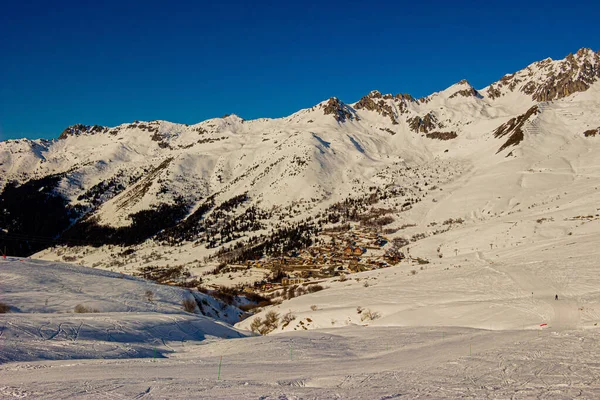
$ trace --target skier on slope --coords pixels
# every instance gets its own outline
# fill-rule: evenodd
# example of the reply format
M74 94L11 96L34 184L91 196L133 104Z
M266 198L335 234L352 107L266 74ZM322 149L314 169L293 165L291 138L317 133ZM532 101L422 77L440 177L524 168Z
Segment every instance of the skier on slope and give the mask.
M555 295L555 300L558 300L558 294Z

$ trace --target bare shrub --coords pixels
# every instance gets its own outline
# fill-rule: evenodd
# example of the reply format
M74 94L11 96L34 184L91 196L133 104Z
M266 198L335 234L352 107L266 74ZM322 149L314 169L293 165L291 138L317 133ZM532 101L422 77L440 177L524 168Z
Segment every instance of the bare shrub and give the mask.
M87 307L81 304L79 304L74 307L74 312L77 313L96 313L100 312L98 310L93 308Z
M197 289L200 292L205 294L209 294L209 289L205 287L201 286L198 286Z
M182 302L182 306L183 310L190 313L194 313L196 308L196 304L195 300L189 299L184 299Z
M154 293L150 290L146 290L145 295L147 299L148 302L153 302L154 298Z
M263 321L260 317L256 317L251 323L250 328L253 332L258 333L261 335L265 335L272 332L278 327L279 321L279 314L272 309L271 311L267 312ZM291 318L291 315L286 318Z
M269 299L257 293L253 292L248 292L250 293L245 293L245 297L250 301L254 302L255 303L260 303L266 301L270 300Z
M415 270L411 270L410 273L412 275L416 275L417 273L417 271Z
M250 326L251 331L255 333L260 333L261 328L263 323L262 319L259 317L255 317Z
M225 287L221 287L216 290L211 292L212 296L222 301L223 303L231 305L235 303L236 297L239 293L237 289Z
M274 305L280 305L282 303L282 299L275 299L277 300L273 300L271 304Z
M289 325L292 321L296 319L296 317L290 310L288 313L284 314L282 318L281 319L282 325L282 329L283 329Z
M0 302L0 313L9 313L10 311L10 306L4 303Z
M317 305L311 305L310 308L312 311L317 311L318 309Z
M264 328L263 332L260 333L264 335L271 332L277 328L279 321L279 314L273 310L270 310L265 316L265 320L263 324L263 328Z
M320 285L316 284L318 285L312 285L308 287L308 292L310 293L314 293L319 291L324 290L324 287Z
M296 297L296 290L297 286L293 286L288 288L287 295L284 294L285 298L288 300L292 299L292 298Z
M361 316L361 321L367 321L365 320L371 321L381 317L381 314L378 312L372 311L369 309L366 310L365 309Z

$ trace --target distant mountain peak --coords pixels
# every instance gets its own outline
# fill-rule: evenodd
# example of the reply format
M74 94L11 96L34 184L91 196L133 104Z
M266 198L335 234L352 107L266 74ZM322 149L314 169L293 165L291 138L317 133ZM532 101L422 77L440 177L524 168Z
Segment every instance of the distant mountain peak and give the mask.
M109 128L104 126L94 125L93 126L81 124L76 124L66 128L63 132L59 135L58 140L62 140L67 138L70 136L79 136L83 134L87 134L92 135L98 133L104 133L108 132Z
M358 117L353 109L348 106L336 97L331 97L324 106L322 102L320 106L324 108L323 112L325 115L331 115L340 123L346 122L347 120L351 120L358 119Z
M511 92L519 92L531 97L535 101L549 101L559 99L575 93L587 90L592 84L600 79L600 52L595 52L588 48L581 48L575 54L571 53L561 60L553 60L549 58L532 63L523 70L505 76L485 89L486 96L492 100L502 97Z
M473 88L473 86L465 79L463 79L452 86L446 90L449 91L455 91L448 98L455 98L460 96L463 97L475 97L480 98L482 97L477 90Z

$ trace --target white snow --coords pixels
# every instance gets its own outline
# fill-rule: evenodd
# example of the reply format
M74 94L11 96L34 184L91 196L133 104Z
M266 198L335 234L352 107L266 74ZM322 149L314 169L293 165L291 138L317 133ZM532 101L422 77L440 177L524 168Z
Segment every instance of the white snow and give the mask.
M584 138L583 131L600 126L600 83L560 100L537 105L541 112L524 124L524 141L497 154L507 137L494 139L493 130L533 106L531 98L509 90L500 98L449 96L470 86L464 82L431 96L428 102L410 104L397 125L373 111L357 110L360 120L339 124L317 105L284 118L244 121L235 115L187 126L158 121L159 132L171 148L159 148L148 132L126 125L116 134L73 137L49 144L26 141L0 142L1 186L8 181L77 169L81 188L64 181L61 189L72 198L121 169L125 177L142 175L171 156L170 166L159 172L146 193L133 205L117 208L126 192L106 202L98 212L106 224L125 225L130 213L173 198L159 194L161 181L194 201L216 193L218 202L247 191L255 204L278 207L294 204L301 211L290 220L301 220L350 195L364 194L370 185L407 187L424 199L394 216L395 237L425 236L403 249L411 259L390 268L350 275L346 282L334 277L322 283L325 290L284 301L232 326L211 318L181 311L181 301L191 296L186 290L157 285L118 274L134 272L151 253L153 265L187 265L208 284L230 285L261 279L263 272L254 270L229 276L206 277L201 274L212 267L200 261L213 251L191 243L168 249L150 241L135 247L137 256L110 263L123 249L119 247L49 249L35 256L51 261L9 259L0 263L1 301L15 308L0 318L0 398L259 398L266 399L335 398L599 398L600 280L597 245L600 241L600 138ZM448 141L431 140L409 130L405 119L432 113L445 124L443 131L456 130L458 138ZM269 311L294 314L295 320L264 337L253 337L246 329ZM537 80L561 64L547 61L542 72L532 67L521 74ZM92 269L55 262L65 255L76 255L78 263L102 267ZM73 314L77 303L98 309L99 313ZM218 314L220 318L235 324L239 316ZM396 199L386 199L380 206L397 206ZM303 168L295 168L295 156L305 161ZM154 292L153 303L144 296L147 290ZM220 306L206 297L214 311ZM443 223L461 217L463 223ZM432 185L422 185L432 175Z

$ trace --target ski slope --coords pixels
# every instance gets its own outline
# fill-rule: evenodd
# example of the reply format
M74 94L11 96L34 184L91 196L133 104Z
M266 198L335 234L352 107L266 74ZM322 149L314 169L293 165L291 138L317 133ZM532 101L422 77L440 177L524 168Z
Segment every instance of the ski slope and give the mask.
M216 309L222 310L222 305L217 300L199 293L192 294L180 288L160 285L125 275L77 266L10 257L6 260L0 260L1 282L0 301L11 306L11 312L2 315L0 333L0 362L48 360L55 359L77 359L150 357L163 352L167 353L190 342L201 341L214 337L241 337L246 335L224 322L200 315L184 312L182 308L182 300L193 300L195 295L204 299ZM96 312L75 313L75 308L79 305ZM238 317L233 315L234 310L230 310L231 318L221 315L224 320L235 321Z
M177 305L182 295L178 288L162 287L102 271L39 261L3 261L3 301L14 305L22 311L3 315L0 342L4 361L15 360L0 366L0 395L4 398L28 397L33 398L252 398L275 399L313 398L384 399L407 396L428 398L497 397L595 398L600 394L599 371L597 362L600 313L600 276L597 272L597 245L600 234L596 232L554 239L503 250L493 249L439 259L423 266L402 264L388 269L356 274L346 282L330 281L326 290L286 301L275 309L281 313L292 310L296 318L288 327L268 336L253 337L210 319L180 312ZM67 314L75 303L91 300L97 307L116 311L93 314ZM153 286L157 299L154 311L147 310L144 301L134 301L134 293ZM358 307L381 314L374 320L361 320ZM41 281L52 283L47 290L39 291ZM56 289L56 297L49 300L46 312L44 301ZM238 324L246 329L251 319ZM297 328L301 320L308 330Z
M91 211L106 226L128 226L131 214L184 194L196 210L203 198L214 195L218 204L247 191L251 200L233 214L253 204L275 211L263 230L316 215L332 203L352 195L367 195L369 187L403 187L422 200L395 214L390 239L402 237L410 243L401 249L409 257L396 266L323 281L324 290L284 301L238 323L240 312L200 293L155 284L127 276L143 265L185 265L206 284L228 284L263 279L264 272L252 271L244 278L202 276L215 265L199 261L216 250L188 240L173 248L150 239L132 247L130 256L118 245L49 248L35 255L39 260L10 258L0 262L0 300L13 308L0 319L0 398L209 398L314 399L473 398L600 398L599 366L600 280L597 245L600 241L600 138L583 136L584 131L600 127L600 82L590 83L589 89L538 102L523 91L528 86L544 97L547 80L570 64L575 77L584 72L578 65L598 58L597 53L582 51L564 61L542 60L477 92L465 80L417 101L387 97L376 91L360 100L373 109L341 104L346 121L338 121L339 114L324 114L327 101L284 118L246 121L234 115L189 126L160 121L121 125L101 133L82 133L51 142L18 141L0 142L1 186L10 179L25 180L64 172L58 191L75 205L90 206L78 197L101 182L115 179L125 187L120 193L105 191ZM253 321L271 311L295 317L267 336L257 337L248 332ZM493 131L534 107L538 108L522 123L523 140L500 151L508 137L496 138ZM409 125L426 117L445 126L431 128L459 133L449 141L428 138L420 125L415 132ZM182 301L194 297L209 304L209 317L182 311ZM396 208L402 199L387 198L375 206ZM77 304L99 311L92 313L73 313ZM59 262L66 258L97 269ZM461 223L444 224L451 219L461 219Z

